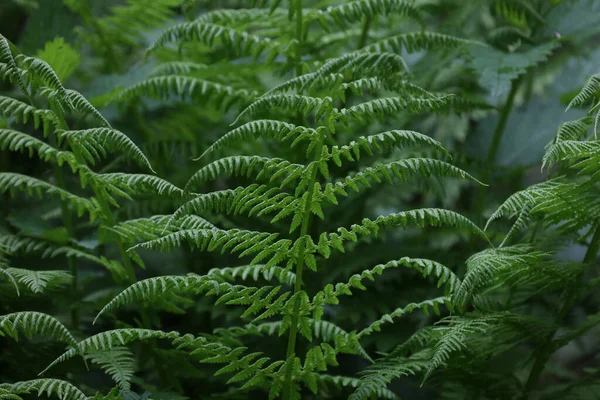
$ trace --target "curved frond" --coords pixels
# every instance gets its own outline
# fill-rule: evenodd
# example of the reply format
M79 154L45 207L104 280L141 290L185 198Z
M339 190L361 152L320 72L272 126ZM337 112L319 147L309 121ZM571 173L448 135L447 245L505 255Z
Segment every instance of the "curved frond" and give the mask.
M26 381L22 381L10 384L6 383L0 384L0 389L4 389L13 394L28 394L37 392L38 397L44 394L49 397L55 395L61 400L91 400L87 396L76 387L69 382L56 379L46 378ZM0 399L5 397L1 397L2 393L0 392ZM7 397L7 399L11 399L11 397Z
M350 23L360 21L365 17L373 17L377 15L384 15L391 14L410 17L422 24L423 13L409 1L389 0L353 0L337 6L328 7L326 11L322 12L322 15L333 17L340 25L345 26L348 21Z
M6 150L23 152L28 151L30 159L35 153L41 159L45 161L53 160L60 166L66 163L75 171L77 168L77 163L73 154L69 152L61 151L42 141L27 134L21 132L8 129L0 129L0 150Z
M35 294L43 293L47 286L53 286L53 287L65 285L71 282L73 278L69 273L59 270L52 270L38 271L16 268L8 268L4 271L13 277L20 283L26 286Z
M284 141L294 139L294 144L303 140L307 140L316 135L317 131L313 129L295 125L285 122L275 120L263 119L249 122L229 132L221 137L208 148L198 159L202 158L207 154L218 150L224 147L232 146L233 144L247 141L248 139L261 137L278 139L280 141Z
M0 113L5 117L14 117L16 121L26 123L30 120L33 120L35 129L43 127L43 132L45 137L49 136L59 125L57 116L50 110L36 108L18 100L8 97L0 96Z
M380 98L357 104L348 108L341 109L336 116L343 123L347 125L349 117L353 117L359 121L365 121L366 119L379 117L390 114L396 114L402 112L407 112L411 114L417 114L426 110L435 110L445 108L454 96L452 95L445 95L445 96L433 98L429 97L424 98L390 97Z
M572 107L585 105L589 100L594 100L600 91L600 75L593 75L588 79L586 83L582 89L578 94L568 105L567 110L568 110Z
M171 233L178 230L189 229L208 229L215 228L215 226L203 218L195 215L189 215L175 221L171 215L155 215L147 218L142 218L125 221L111 227L103 227L109 232L118 235L120 241L124 243L134 243L140 241L152 240L161 236L167 231Z
M360 159L361 152L365 152L371 157L375 152L380 153L384 153L389 152L395 148L401 149L422 146L428 147L439 151L448 156L450 155L440 142L426 135L417 132L404 130L393 130L368 136L362 136L346 145L330 147L327 157L333 159L337 166L342 166L342 156L352 162Z
M43 313L32 311L24 311L0 316L0 333L4 333L17 340L19 330L23 332L27 338L39 335L40 336L53 338L69 345L75 345L77 342L65 326L55 318L49 315Z
M136 162L141 166L145 167L153 171L149 161L140 149L134 143L131 139L121 132L110 128L90 128L92 129L65 131L62 132L62 136L66 137L74 151L78 152L87 160L93 164L107 154L107 150L121 153L131 160Z
M16 173L6 172L0 174L0 193L4 193L10 191L13 197L17 190L27 192L31 197L35 194L41 198L43 194L59 197L62 201L68 201L77 211L78 215L82 215L84 212L88 212L93 219L96 213L96 208L90 200L78 196L56 186L29 176Z
M394 177L402 182L406 182L414 176L421 176L425 178L432 176L465 179L484 185L481 182L463 170L443 161L427 158L410 158L366 168L355 174L351 175L336 183L327 183L325 191L332 194L333 196L338 195L346 196L348 187L358 193L361 190L359 184L366 188L370 188L371 184L369 179L379 184L385 180L388 183L393 184ZM336 204L338 200L334 201L328 196L328 200Z
M253 115L260 112L265 112L277 108L294 110L305 115L315 111L317 120L331 112L333 109L333 100L329 97L321 98L302 95L282 93L260 97L241 112L233 123L233 125L248 115Z
M388 51L395 52L400 54L405 50L408 54L424 50L447 49L460 47L470 45L484 45L483 43L467 39L460 38L435 32L421 31L419 32L403 33L386 38L365 47L365 50L378 53Z
M572 160L577 160L592 156L596 156L597 157L600 152L600 141L589 141L567 140L561 140L548 146L543 158L542 170L547 167L549 169L553 167L557 162Z
M286 284L289 286L293 286L296 279L296 274L278 266L271 267L267 269L264 265L256 264L258 265L217 268L213 268L207 272L207 276L213 276L221 278L228 281L233 281L238 277L243 280L251 278L256 281L257 281L261 278L269 281L274 279L282 284Z
M367 327L360 331L357 335L359 339L365 336L371 335L374 332L378 332L381 330L381 326L386 323L394 323L394 318L398 318L404 315L412 312L416 310L422 310L427 316L429 313L429 306L433 310L436 315L440 316L439 307L441 305L445 305L449 303L450 299L449 297L440 297L427 300L417 303L411 303L404 307L396 309L392 313L384 315L380 319L373 322Z
M275 233L268 233L235 229L225 230L212 228L214 229L184 230L172 233L159 238L136 245L134 248L139 247L167 251L176 247L180 247L185 241L193 248L197 248L202 251L215 251L219 248L232 254L239 252L239 257L256 254L250 265L254 265L270 257L265 267L275 266L280 261L287 257L292 242L287 239L276 240L279 235Z
M181 198L185 196L184 191L176 186L165 180L156 176L143 174L115 173L108 173L104 174L97 174L93 177L105 184L115 187L132 195L137 194L146 193L155 194L161 196L167 196L171 198Z
M453 211L443 209L431 208L424 208L390 214L386 216L381 216L373 221L367 218L363 219L361 224L355 224L351 226L350 230L343 228L338 228L336 233L323 233L320 237L318 247L318 251L322 254L326 254L325 247L332 247L344 252L343 241L349 241L357 242L359 236L372 236L376 237L382 228L397 227L405 228L410 225L414 225L418 227L424 227L428 225L435 227L446 226L457 228L465 228L474 234L487 240L485 233L467 218Z
M107 128L111 128L110 124L104 117L83 95L75 90L67 89L65 99L66 97L66 102L72 110L82 115L91 115L103 126Z
M292 214L299 204L299 200L289 194L284 192L280 189L258 184L253 184L246 187L239 187L235 189L230 189L202 194L190 200L178 208L173 215L173 220L188 214L201 214L210 211L224 212L228 214L238 215L246 213L250 216L257 215L257 216L266 215L276 212L281 214L275 217L279 219Z
M57 91L60 96L60 98L66 101L67 93L58 76L48 63L40 59L32 57L28 57L23 55L18 55L15 59L19 64L21 68L26 70L31 74L39 79L40 83L45 86Z
M126 347L118 346L85 355L85 359L99 365L112 379L119 387L122 390L130 390L131 386L130 382L135 372L136 364L133 353Z
M225 26L207 22L200 18L194 21L182 23L174 26L163 31L156 39L149 48L148 52L153 51L170 43L188 41L196 41L211 47L218 43L222 44L225 48L239 55L252 55L257 58L265 49L274 48L270 39L261 37L244 32Z
M207 80L188 76L168 75L149 78L118 92L115 96L113 101L124 101L139 97L144 96L165 100L172 96L179 96L183 99L187 98L206 101L208 99L217 107L222 107L227 109L234 104L239 103L247 104L251 100L257 95L244 89L236 89L232 87Z
M407 376L416 375L428 369L430 365L429 354L418 353L409 358L386 358L379 360L360 373L360 379L357 386L357 390L349 397L349 400L369 400L375 395L379 397L381 392L385 392L388 384L393 380Z
M267 178L271 182L279 178L285 178L285 182L291 182L290 176L295 176L299 177L305 167L300 164L295 164L281 158L274 158L255 156L232 156L217 160L203 167L192 176L186 185L186 190L190 190L195 187L204 182L214 180L222 176L245 176L250 177L253 173L257 172L256 179Z
M127 328L125 329L118 329L102 332L92 336L78 343L74 344L72 348L68 350L56 359L43 371L40 374L44 373L56 365L72 358L77 355L84 355L112 349L119 346L123 346L133 341L139 341L155 339L169 339L173 340L180 337L179 332L166 332L158 330L142 329Z

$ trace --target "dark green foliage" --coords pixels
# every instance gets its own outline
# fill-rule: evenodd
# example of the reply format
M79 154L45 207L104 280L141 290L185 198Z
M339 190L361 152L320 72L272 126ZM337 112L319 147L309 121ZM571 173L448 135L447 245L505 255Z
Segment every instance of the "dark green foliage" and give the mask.
M470 1L352 0L222 1L192 0L9 0L0 5L0 373L0 399L25 400L38 397L78 400L291 399L589 399L598 398L598 279L596 265L600 242L599 164L600 55L593 46L600 36L600 8L591 0L486 0Z

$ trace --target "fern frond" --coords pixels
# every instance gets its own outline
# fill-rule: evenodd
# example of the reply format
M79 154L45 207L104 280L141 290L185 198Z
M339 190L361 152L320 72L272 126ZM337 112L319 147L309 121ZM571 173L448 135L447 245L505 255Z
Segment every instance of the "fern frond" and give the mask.
M99 333L73 345L73 347L54 360L40 375L44 373L56 365L72 358L77 355L84 355L113 349L114 347L123 346L132 341L139 341L155 339L169 339L173 340L181 336L178 332L166 332L158 330L142 329L127 328L125 329L117 329Z
M585 138L593 121L591 117L587 116L578 120L563 122L559 127L556 137L556 142L562 141L575 140L579 140Z
M149 161L140 149L134 143L131 139L121 132L110 128L90 128L92 129L81 130L63 131L61 135L66 138L74 151L79 152L81 156L93 164L107 154L107 150L121 153L131 160L136 162L140 165L153 171Z
M207 165L195 173L190 179L186 185L188 191L202 183L207 181L214 180L223 175L232 176L245 176L250 177L253 173L258 172L255 179L268 178L270 183L279 178L285 178L284 182L291 182L290 176L300 176L304 168L302 164L295 164L281 158L274 158L255 156L232 156L230 157L222 158Z
M30 159L35 154L41 159L45 161L53 160L61 167L65 162L71 167L73 171L76 171L78 165L73 154L65 151L61 151L42 141L27 134L21 132L8 129L0 129L0 150L18 151L23 152L28 151Z
M548 181L533 185L521 191L516 192L512 195L501 205L497 209L489 218L484 229L487 230L490 223L506 214L512 215L516 215L521 212L524 207L535 205L539 200L543 199L556 198L556 192L568 192L575 189L574 185L565 184L555 180L550 180Z
M551 169L555 164L562 161L577 160L589 157L597 156L600 151L600 141L589 141L567 140L561 140L547 147L546 151L543 157L542 170L545 168Z
M167 196L171 198L182 198L186 195L183 190L163 179L156 176L143 174L115 173L107 173L94 175L94 179L98 180L105 184L115 187L132 195L136 194L145 193L155 194L161 196Z
M359 184L367 188L371 187L369 179L379 184L384 180L388 183L393 184L394 177L402 182L406 182L414 176L421 176L425 178L433 176L442 178L447 177L453 178L466 179L482 185L484 184L463 170L443 161L427 158L409 158L392 162L367 168L355 174L348 176L339 182L327 184L325 190L335 194L339 194L344 196L348 187L356 192L360 191Z
M87 396L76 387L70 383L66 381L56 379L44 378L45 379L40 379L16 382L11 384L7 383L0 384L0 389L6 390L12 394L28 394L37 392L38 397L44 394L49 397L56 395L61 400L91 400ZM9 396L7 399L11 399Z
M429 367L430 361L427 353L418 353L409 358L386 358L379 360L359 373L360 377L356 390L349 398L349 400L367 400L371 398L375 395L379 397L379 393L385 393L387 386L392 380L407 376L416 375L424 371Z
M26 286L34 293L43 293L47 286L54 286L52 287L61 286L70 283L73 278L69 273L60 270L46 271L38 271L16 268L8 268L4 271L14 277L20 283Z
M230 189L202 194L187 202L177 209L173 215L173 220L188 214L199 214L211 211L224 212L228 214L240 215L246 213L250 216L256 215L259 216L275 212L281 213L273 218L276 220L292 214L299 204L299 200L293 196L284 192L280 189L257 184L253 184L246 187L239 187L235 189Z
M494 249L487 249L472 256L467 260L467 270L462 282L454 294L453 301L457 306L462 308L477 292L481 288L497 278L502 271L509 271L515 273L524 268L531 269L549 267L545 262L548 254L537 251L528 246L511 246Z
M83 250L67 246L58 246L51 243L26 237L15 236L11 235L0 235L0 246L4 245L9 249L10 253L15 253L19 251L26 253L42 252L41 258L53 258L59 256L72 257L87 260L102 266L113 273L118 275L125 276L125 272L123 266L115 260L110 260L103 256L98 257Z
M408 54L423 50L448 49L461 47L469 45L484 45L483 43L472 40L460 38L435 32L422 31L418 32L404 33L386 38L365 47L364 50L377 53L389 51L401 54L405 50Z
M239 114L237 118L233 123L235 125L240 120L249 115L253 115L260 112L265 112L274 108L293 110L300 112L304 115L311 113L311 111L315 111L317 120L331 112L333 109L333 100L329 97L321 98L295 94L287 94L283 93L266 96L261 97L252 103Z
M50 110L36 108L18 100L8 97L0 96L0 112L5 118L14 117L16 121L26 123L31 119L33 120L35 129L43 127L44 136L47 137L56 130L59 124L57 116Z
M374 332L378 332L381 330L381 326L386 323L394 323L394 318L398 318L404 315L412 312L416 310L422 310L427 315L429 315L429 306L433 310L436 315L440 316L439 306L449 304L450 298L448 297L440 297L427 300L417 303L411 303L404 307L396 309L392 313L384 315L378 320L372 323L357 334L358 339L370 335Z
M337 387L352 388L358 388L362 384L361 380L356 378L344 376L335 376L324 374L319 374L318 378L317 378L319 382L327 386L332 384ZM391 391L385 388L380 388L372 391L369 395L376 395L378 399L399 400L400 398L395 394Z
M25 56L21 54L15 57L15 59L22 69L26 70L32 75L27 78L32 76L38 78L41 84L56 91L60 96L61 99L67 99L67 94L66 90L58 76L49 64L42 60L37 58Z
M436 329L442 331L442 335L434 347L434 353L429 361L423 381L427 380L436 369L445 364L452 354L466 348L470 337L476 334L484 334L493 326L498 322L506 318L506 313L489 313L491 314L473 317L448 317L441 321L438 325Z
M236 89L232 87L207 80L188 76L168 75L149 78L120 91L114 96L113 101L117 101L121 102L143 96L165 100L172 96L179 96L184 100L187 98L205 101L210 98L210 102L219 108L229 109L232 105L239 103L246 104L256 97L256 93L250 92L244 89Z
M156 39L149 48L147 52L151 52L172 42L196 41L210 47L214 47L216 43L223 45L226 49L238 55L250 55L257 57L264 51L268 49L275 51L274 46L270 39L257 36L225 26L207 22L201 19L194 20L196 21L182 23L174 26L163 31Z
M82 115L92 115L102 126L107 128L111 128L110 124L102 114L80 93L74 90L68 89L67 88L64 102L65 101L72 110Z
M53 338L69 345L75 345L77 342L65 326L55 318L49 315L43 313L32 311L24 311L0 316L0 337L2 333L12 336L13 339L18 340L18 333L20 329L24 333L26 337L30 338L36 335Z
M20 90L25 96L29 95L26 85L21 75L14 56L13 51L14 46L2 35L0 33L0 60L7 64L8 67L5 72L0 75L4 79L6 75L11 83L16 83Z
M360 21L365 17L373 17L377 15L386 15L390 14L402 16L407 16L416 20L422 24L423 13L409 1L389 0L353 0L340 5L328 7L326 11L322 12L321 15L329 16L333 17L336 22L345 27L348 22L350 23Z
M170 232L183 229L210 229L216 227L203 218L193 215L189 215L175 221L171 215L156 215L148 218L142 218L125 221L111 227L103 227L107 231L113 233L119 236L120 240L125 243L134 243L138 241L145 241L155 239L159 237L171 227L173 229Z
M584 105L591 100L594 101L600 92L600 75L592 75L578 94L568 105L566 111L573 107L580 106Z
M323 233L320 237L318 247L318 251L322 254L326 253L325 247L332 247L344 252L343 241L349 241L357 242L359 236L377 236L381 228L396 227L400 227L405 228L410 225L421 227L428 225L435 227L446 226L457 228L465 228L476 235L481 237L487 239L483 231L467 218L455 212L443 209L429 208L424 208L391 214L387 216L381 216L373 221L367 218L363 219L360 225L356 224L352 225L350 229L342 228L338 228L336 233Z
M0 173L0 193L4 193L8 191L14 196L17 191L27 192L32 197L35 193L41 199L44 194L58 197L62 200L68 202L77 210L77 214L80 216L85 212L89 213L91 218L94 219L96 214L96 209L93 203L89 200L78 196L51 184L29 176L16 173L6 172Z
M212 144L198 159L202 158L209 153L214 152L224 147L229 147L234 144L261 137L268 138L273 138L280 141L293 140L295 144L303 140L308 140L317 134L317 131L313 129L295 125L285 122L274 120L264 119L262 120L255 120L247 123L231 131L224 135Z
M364 121L369 118L379 117L390 114L396 114L400 112L407 112L411 114L417 114L427 110L433 110L441 109L447 106L453 97L452 94L435 98L418 98L392 97L380 98L357 104L349 108L345 108L336 113L336 118L346 125L348 125L348 118L352 117L360 121Z
M393 130L368 136L362 136L346 145L338 146L331 146L327 157L332 159L338 166L342 166L342 155L349 161L353 162L360 159L361 152L365 152L371 157L375 152L380 153L386 153L391 151L395 148L401 149L422 146L431 148L439 151L448 156L449 154L442 144L429 136L414 131L398 130Z
M292 272L278 266L267 268L263 265L256 265L219 268L213 268L207 272L207 276L211 276L220 277L225 280L229 281L233 281L238 277L243 280L251 278L257 282L261 277L268 281L275 279L282 284L293 286L296 279L295 273Z
M338 80L343 77L343 73L349 71L356 75L365 76L375 75L376 76L394 76L406 74L409 70L403 58L397 54L386 52L374 53L354 52L338 57L330 58L319 68L315 72L304 74L288 80L274 87L265 93L263 97L267 96L277 92L287 92L295 90L299 93L312 88L318 84L323 84L327 83L332 84L332 80Z
M134 374L136 366L133 353L126 347L119 346L85 355L84 358L101 367L112 379L118 385L121 390L130 390L131 386L131 380Z
M142 280L133 284L113 298L110 302L105 305L95 318L94 323L104 314L114 309L122 306L140 301L147 301L161 297L166 293L200 293L207 292L207 296L214 293L221 293L221 287L223 291L232 286L228 284L223 284L216 280L206 276L200 276L193 274L185 276L164 276Z
M7 280L11 282L18 296L20 296L20 293L19 286L16 280L7 270L9 267L8 259L7 261L4 257L0 256L0 276L4 276ZM0 251L2 249L1 245L0 247Z

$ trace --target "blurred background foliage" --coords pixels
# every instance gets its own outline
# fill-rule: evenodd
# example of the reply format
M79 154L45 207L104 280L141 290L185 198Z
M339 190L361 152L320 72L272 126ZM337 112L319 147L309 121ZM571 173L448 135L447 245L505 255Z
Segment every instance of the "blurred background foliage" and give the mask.
M415 0L425 12L422 24L428 30L486 43L488 47L474 45L455 49L413 52L400 48L416 84L432 92L455 93L479 106L468 112L387 118L376 124L355 125L340 135L349 137L408 127L441 141L452 153L456 164L490 185L484 188L460 181L444 180L373 187L369 196L348 199L314 227L317 232L348 225L360 219L412 208L442 206L468 216L480 226L507 196L545 178L540 170L542 157L560 122L584 116L585 110L565 108L590 74L597 72L600 61L600 2L593 0L550 0L528 1L496 0ZM168 0L3 0L0 4L0 32L23 52L46 60L68 86L82 92L118 130L126 133L146 153L158 176L182 188L201 164L194 159L229 128L238 112L256 95L291 77L293 65L281 55L269 64L260 61L269 55L268 49L257 59L243 49L234 50L221 44L190 42L146 55L146 49L163 29L217 9L247 7L247 0L192 1ZM461 233L448 229L416 229L389 233L375 241L357 243L359 252L326 260L319 275L308 275L308 289L344 279L364 268L395 258L400 247L403 255L417 257L434 253L436 260L460 272L468 255L487 246L483 241L464 240ZM137 326L137 313L125 310L117 319L92 326L90 318L123 287L114 284L109 272L92 263L80 262L80 293L76 301L59 290L49 298L24 289L19 300L5 283L0 292L0 312L34 309L66 318L74 300L82 309L84 331L75 333L80 338L117 326ZM57 219L59 202L0 197L0 233L28 237L55 245L65 245L110 259L118 252L108 236L85 220L77 220L77 238L69 238ZM206 393L222 391L220 383L176 353L156 350L151 357L141 344L134 387L139 394L149 391L157 398L197 399ZM304 49L304 63L312 64L367 46L390 45L385 38L422 29L416 22L398 16L364 18L346 24L344 29L324 32L317 21L310 24ZM350 298L329 317L346 330L367 323L415 299L431 298L432 285L403 270L387 272L366 294ZM180 303L189 315L178 314L176 309L151 311L153 327L184 332L206 332L235 322L236 315L206 298ZM138 271L138 279L165 274L205 273L213 267L238 265L237 258L180 250L169 253L139 252L146 269ZM0 382L34 378L58 352L55 346L42 342L24 347L0 336ZM195 94L188 86L165 93L151 85L167 71L176 71L182 76L227 84L238 92L220 101ZM372 336L369 350L387 352L402 338L438 318L414 314ZM120 204L118 221L174 212L179 203L169 197L149 196ZM272 15L277 24L239 20L236 29L269 37L278 49L292 46L293 28L285 15ZM84 370L76 359L59 367L54 373L106 393L113 384L99 369ZM0 170L43 176L49 172L40 161L4 149L0 153ZM65 256L42 259L30 254L12 254L12 265L34 270L64 269ZM227 227L251 227L258 230L287 230L264 221L214 215L213 221ZM395 390L409 398L437 398L435 388L418 389L419 382L407 379L396 382ZM279 156L266 142L247 143L237 153ZM244 179L227 178L193 190L199 192L239 186ZM99 165L102 172L136 170L121 159ZM340 362L342 371L350 374L365 367L354 359ZM344 2L329 0L305 0L305 7L321 8ZM496 224L487 234L494 240L500 240L510 225ZM15 126L35 135L31 126L0 117L0 127ZM577 246L564 249L564 257L583 258ZM16 89L3 82L0 93L15 95ZM265 351L284 346L283 342L268 345ZM287 159L302 159L290 149ZM342 177L349 171L331 171ZM65 282L53 281L59 289ZM68 184L77 191L75 180Z

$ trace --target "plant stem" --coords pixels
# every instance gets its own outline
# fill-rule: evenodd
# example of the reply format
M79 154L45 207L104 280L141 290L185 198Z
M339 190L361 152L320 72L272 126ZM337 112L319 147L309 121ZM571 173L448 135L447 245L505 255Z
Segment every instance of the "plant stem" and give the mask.
M302 50L304 37L303 28L303 19L302 15L303 11L302 6L302 0L295 0L292 5L290 2L290 7L295 6L296 26L296 38L297 42L295 58L295 64L296 76L302 75Z
M492 140L487 154L486 163L489 169L485 172L482 181L488 185L492 175L492 170L506 125L509 116L513 107L515 97L521 82L521 77L511 82L511 88L508 96L501 110L498 122L496 126ZM475 206L476 214L480 215L482 211L484 203L486 191L486 187L482 186L478 193Z
M369 32L370 27L372 22L372 17L370 16L366 16L363 25L361 33L361 36L359 40L358 49L362 49L366 44L368 40Z
M547 362L553 354L554 348L553 339L556 333L557 327L549 333L535 358L534 364L531 370L523 392L522 400L527 400L530 396L532 392L537 386ZM574 283L565 289L561 298L564 298L564 302L558 311L554 326L558 326L566 316L577 299L579 290L583 279L583 272L579 274ZM600 222L596 228L583 260L583 264L590 264L594 262L600 249Z
M295 353L297 335L301 300L298 296L295 301L289 335L286 357L286 369L285 374L283 400L291 399L292 389L292 378L293 364L291 360ZM318 169L317 165L314 165L309 184L307 199L303 210L301 211L303 216L299 240L305 240L308 231L311 214L311 206ZM300 247L297 260L296 273L296 279L294 287L294 296L302 290L302 282L306 244ZM320 158L324 137L321 135L315 148L315 154L314 163L318 162Z

